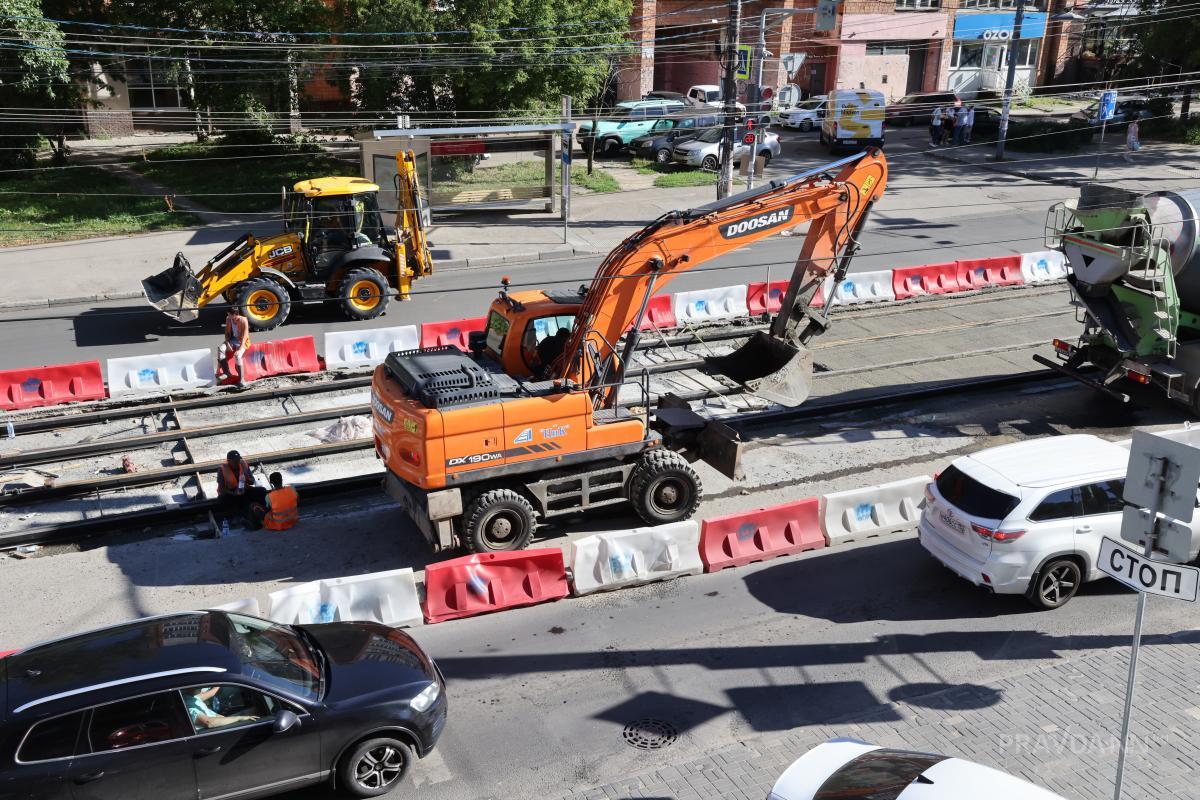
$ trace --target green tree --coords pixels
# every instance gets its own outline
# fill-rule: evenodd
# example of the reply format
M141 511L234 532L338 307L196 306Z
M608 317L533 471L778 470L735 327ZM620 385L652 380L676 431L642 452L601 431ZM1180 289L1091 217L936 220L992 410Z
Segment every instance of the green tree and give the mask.
M342 0L334 9L343 30L365 32L422 31L425 35L406 37L354 37L355 44L392 42L395 49L346 51L358 68L351 87L354 101L362 109L469 114L473 112L557 112L560 94L569 94L581 102L598 94L608 74L611 56L631 46L626 40L631 0L452 0L430 3L425 0Z
M1133 47L1135 55L1131 62L1132 74L1164 76L1164 82L1177 73L1185 75L1200 71L1200 49L1196 43L1200 41L1200 19L1190 10L1194 7L1186 0L1141 0L1142 14L1154 14L1144 19L1148 24L1130 25L1127 33L1134 38ZM1192 88L1190 83L1182 87L1184 95L1180 115L1186 119L1189 113Z
M80 101L80 93L71 78L64 42L64 36L58 25L44 16L39 0L0 0L0 74L0 108L17 109L22 118L5 125L6 131L15 135L4 138L4 147L9 149L0 150L0 165L8 168L33 166L42 134L56 134L61 126L61 116L52 112L76 107ZM34 112L45 112L52 121L41 122L23 117Z

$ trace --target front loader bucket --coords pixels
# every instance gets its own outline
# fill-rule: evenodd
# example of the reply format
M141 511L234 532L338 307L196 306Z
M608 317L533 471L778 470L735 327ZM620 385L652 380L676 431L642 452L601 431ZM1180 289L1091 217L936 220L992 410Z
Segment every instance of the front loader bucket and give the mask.
M181 253L177 253L173 265L165 271L148 277L142 281L143 290L151 305L183 322L190 322L198 317L199 299L203 291L203 287L195 275L186 257Z
M711 374L725 376L745 386L750 393L784 406L793 407L802 404L810 396L813 371L813 355L807 348L774 337L759 330L749 341L731 355L706 357L706 371Z

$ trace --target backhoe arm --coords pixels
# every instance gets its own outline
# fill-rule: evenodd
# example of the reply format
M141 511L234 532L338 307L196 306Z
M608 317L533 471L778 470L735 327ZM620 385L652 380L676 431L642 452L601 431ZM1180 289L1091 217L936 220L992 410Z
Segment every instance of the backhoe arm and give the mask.
M396 183L397 209L395 226L398 238L397 247L397 259L399 271L399 298L408 299L412 280L432 274L433 266L425 231L423 202L417 177L415 154L411 149L396 153Z
M666 214L624 241L606 257L585 296L569 340L554 370L560 377L580 385L618 382L639 335L635 326L621 355L615 351L617 341L642 316L650 297L682 272L803 222L811 221L781 312L772 328L772 337L798 346L808 329L799 325L807 313L807 303L826 276L843 277L853 251L853 238L865 218L866 211L884 190L888 171L882 152L871 150L786 179L773 181L761 189L745 192L710 205ZM745 373L737 379L743 383L760 377Z

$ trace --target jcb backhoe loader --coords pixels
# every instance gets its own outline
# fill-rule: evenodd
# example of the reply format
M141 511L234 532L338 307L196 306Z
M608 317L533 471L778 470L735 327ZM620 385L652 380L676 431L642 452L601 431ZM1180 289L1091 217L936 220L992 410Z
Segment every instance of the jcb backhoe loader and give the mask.
M760 332L733 355L708 360L709 372L728 376L758 395L790 407L804 402L811 388L812 357L805 344L828 327L828 318L808 305L823 283L836 287L846 274L865 215L884 190L888 169L882 153L874 149L706 206L666 214L620 244L605 259L587 290L502 291L491 305L484 333L473 335L470 356L451 346L391 353L374 372L372 398L375 447L386 466L385 490L399 501L435 551L462 543L477 552L524 548L538 520L629 500L646 523L659 524L690 518L700 503L702 483L687 461L701 458L733 478L741 446L729 427L702 418L680 403L660 402L653 416L633 414L617 402L650 297L685 270L806 221L810 223L781 310L767 333Z
M335 300L349 319L373 319L383 313L393 292L407 300L412 280L432 273L432 263L425 235L422 200L417 179L413 151L397 153L395 183L397 202L394 237L384 226L377 199L378 185L357 177L331 177L303 180L283 195L284 233L262 239L246 233L207 262L199 272L194 272L187 258L178 252L172 267L141 282L150 304L183 322L195 320L199 309L220 298L239 309L254 330L269 330L285 322L294 303L317 304Z

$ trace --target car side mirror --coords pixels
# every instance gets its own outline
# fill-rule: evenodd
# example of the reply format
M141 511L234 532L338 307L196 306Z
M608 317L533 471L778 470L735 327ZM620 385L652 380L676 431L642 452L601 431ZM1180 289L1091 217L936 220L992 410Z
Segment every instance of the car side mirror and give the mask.
M280 709L275 716L273 726L273 731L277 733L282 733L292 728L301 724L298 716L290 710L286 709Z

